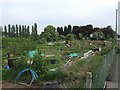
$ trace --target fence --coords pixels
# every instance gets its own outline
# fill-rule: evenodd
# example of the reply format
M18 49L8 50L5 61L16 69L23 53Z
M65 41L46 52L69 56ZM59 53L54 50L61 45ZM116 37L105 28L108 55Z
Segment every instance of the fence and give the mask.
M115 53L115 48L111 49L106 56L106 54L104 59L103 62L100 67L95 72L92 72L92 80L91 81L92 81L92 84L90 83L88 84L89 81L86 81L86 85L88 85L88 86L85 87L89 88L89 84L92 86L90 88L103 88L104 87L104 84L109 73L109 70L110 70L111 65L115 57L115 54L117 54Z

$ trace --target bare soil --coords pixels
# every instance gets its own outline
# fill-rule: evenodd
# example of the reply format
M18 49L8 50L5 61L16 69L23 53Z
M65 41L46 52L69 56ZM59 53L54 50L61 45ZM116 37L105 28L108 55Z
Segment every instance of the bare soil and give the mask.
M40 88L38 86L34 85L29 86L25 85L23 85L12 83L8 81L2 81L2 88Z

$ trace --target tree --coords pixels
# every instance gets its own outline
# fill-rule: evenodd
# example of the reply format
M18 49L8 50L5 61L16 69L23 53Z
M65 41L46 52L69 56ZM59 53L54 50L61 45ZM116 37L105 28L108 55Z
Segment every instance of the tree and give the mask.
M68 27L67 34L71 34L72 28L71 24L70 26L69 24Z
M24 31L24 36L27 37L27 28L25 24Z
M78 33L79 26L73 26L73 31L71 32L75 35L79 34Z
M43 32L40 34L41 38L45 38L47 41L48 42L55 41L59 39L59 33L57 32L55 27L51 25L48 25L48 26L44 28L44 32Z
M79 37L78 33L79 34L80 33L83 34L80 32L82 29L82 28L78 26L73 26L73 31L72 32L75 36L76 39L80 38Z
M4 31L4 36L8 37L7 36L7 26L5 24Z
M34 36L35 34L34 30L34 26L32 24L32 30L31 35Z
M18 25L16 23L16 35L18 38Z
M66 36L66 40L68 43L68 41L72 42L74 39L74 34L69 34Z
M37 37L37 25L38 24L34 23L34 28L35 34Z
M0 28L0 36L2 36L3 27L1 25Z
M19 37L21 37L21 31L22 33L21 26L21 25L19 25Z
M109 25L105 28L110 29L111 29L113 28Z
M25 35L25 27L26 26L22 25L21 36L24 37Z
M61 33L61 35L64 35L63 27L60 27Z
M63 29L62 27L57 27L57 33L58 31L59 35L63 35L64 34Z
M11 28L11 33L12 37L15 37L15 26L13 24Z
M61 32L60 27L57 27L57 31L59 34L60 36L61 34Z
M35 22L33 26L32 24L32 31L31 35L36 38L38 36L37 33L37 24Z
M31 27L27 26L27 38L30 34L29 28Z
M65 27L64 25L64 35L66 36L68 34L67 30L68 30L66 25Z
M105 37L105 39L114 39L115 37L115 33L111 27L112 26L107 26L109 27L102 28L101 30L103 33Z
M8 24L8 35L10 38L11 34L11 26L12 25Z

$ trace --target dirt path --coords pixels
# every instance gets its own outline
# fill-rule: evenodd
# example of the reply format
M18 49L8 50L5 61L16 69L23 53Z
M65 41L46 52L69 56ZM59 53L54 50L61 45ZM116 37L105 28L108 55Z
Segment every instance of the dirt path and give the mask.
M40 88L38 86L34 85L29 86L23 85L12 83L8 81L2 81L2 88Z

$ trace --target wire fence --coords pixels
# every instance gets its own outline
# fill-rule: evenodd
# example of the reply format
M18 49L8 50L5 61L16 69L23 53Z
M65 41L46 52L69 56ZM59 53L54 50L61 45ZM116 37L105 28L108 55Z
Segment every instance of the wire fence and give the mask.
M110 68L112 63L115 58L115 48L112 48L105 57L103 61L103 63L100 67L100 69L99 67L96 73L93 73L92 84L92 88L103 88L104 86L104 84L109 73Z
M110 68L112 63L115 58L115 53L116 55L115 50L115 48L113 48L108 52L107 56L106 54L102 64L101 65L97 70L96 72L92 73L92 84L91 88L103 88L104 86L104 84L109 73Z

